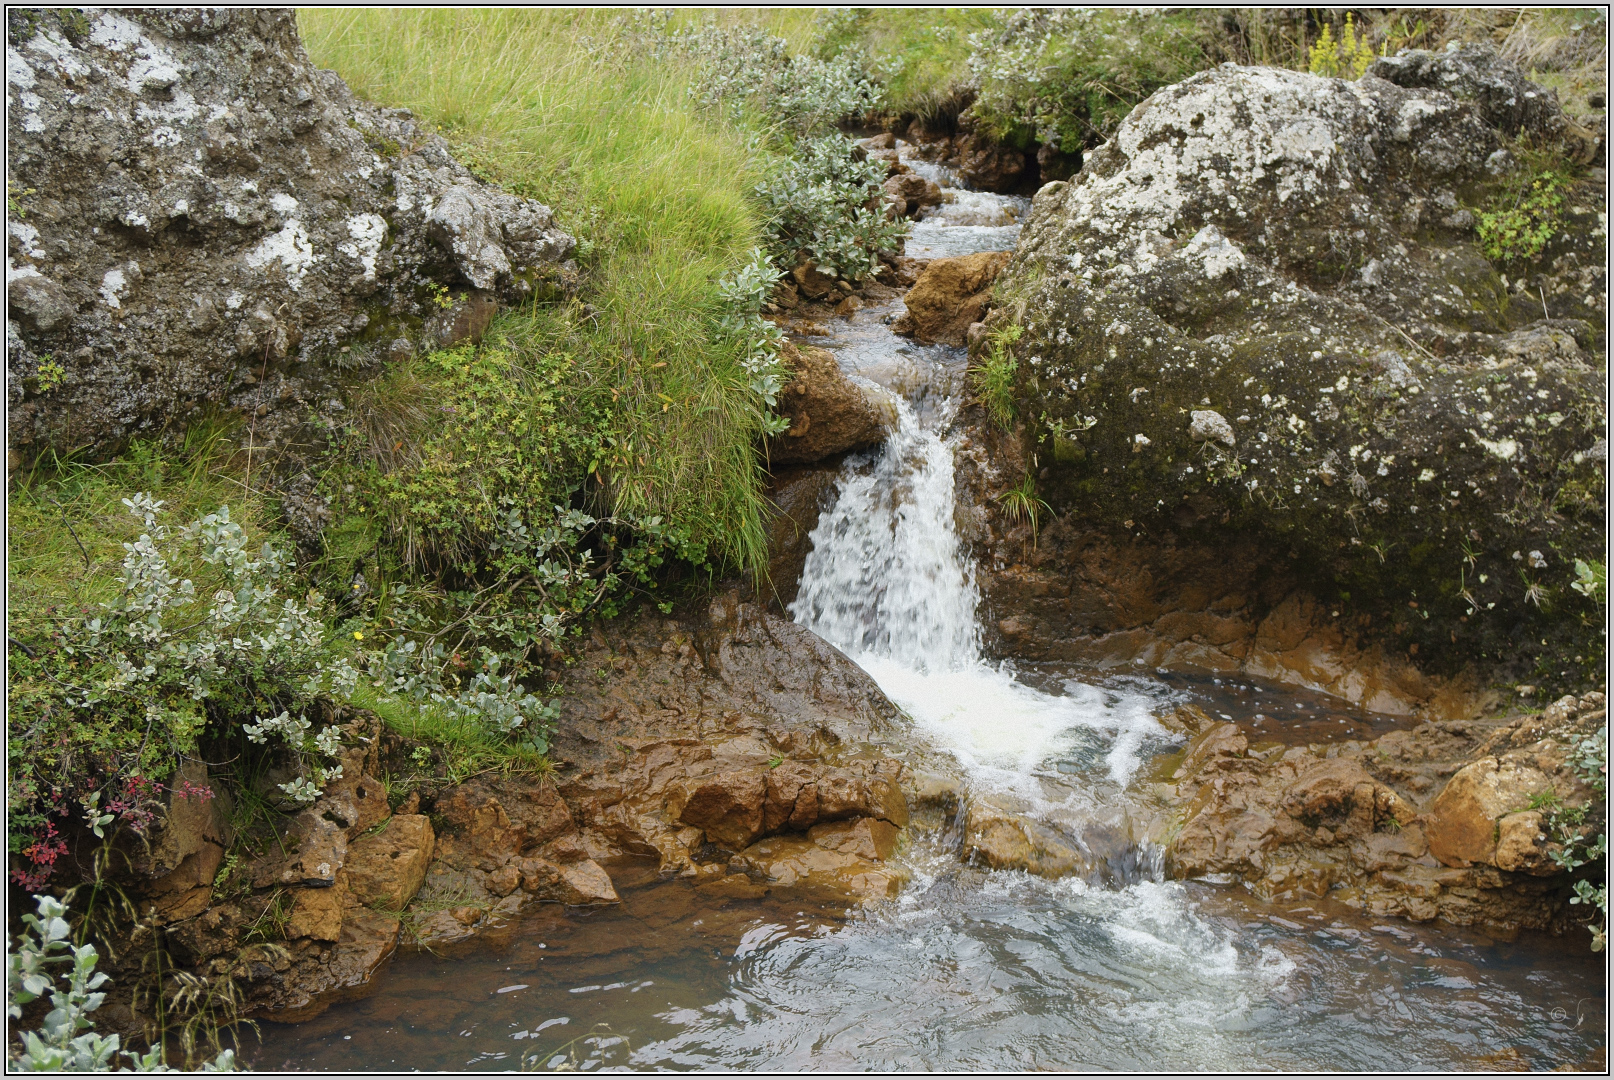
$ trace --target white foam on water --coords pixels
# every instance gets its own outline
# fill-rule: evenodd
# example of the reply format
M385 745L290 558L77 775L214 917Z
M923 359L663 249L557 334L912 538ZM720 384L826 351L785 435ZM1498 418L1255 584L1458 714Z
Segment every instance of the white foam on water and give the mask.
M1149 698L1069 681L1063 695L1049 694L1019 682L1011 672L982 661L976 615L979 598L973 567L955 524L953 448L920 422L907 402L898 400L898 424L878 456L849 463L841 476L835 505L823 512L812 535L798 595L790 610L795 619L850 655L915 722L917 732L955 756L975 784L1037 798L1040 792L1035 779L1096 734L1110 741L1104 759L1111 779L1124 787L1138 770L1144 737L1166 734L1152 718Z

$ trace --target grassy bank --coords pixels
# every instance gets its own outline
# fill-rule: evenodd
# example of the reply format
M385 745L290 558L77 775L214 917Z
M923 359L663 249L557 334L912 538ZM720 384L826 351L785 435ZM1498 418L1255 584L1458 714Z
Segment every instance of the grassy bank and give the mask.
M536 354L566 352L575 362L566 377L582 397L608 392L613 408L599 435L604 454L594 470L615 512L653 515L683 524L720 559L755 567L763 559L759 467L752 448L764 418L747 386L743 350L711 332L723 309L717 286L762 240L762 224L747 194L760 177L755 145L742 131L701 114L687 92L692 74L676 61L648 61L622 46L613 13L530 10L427 11L307 9L298 14L303 37L314 62L337 70L359 95L388 106L409 108L488 178L552 206L561 224L580 237L587 309L538 307L505 315L502 331Z

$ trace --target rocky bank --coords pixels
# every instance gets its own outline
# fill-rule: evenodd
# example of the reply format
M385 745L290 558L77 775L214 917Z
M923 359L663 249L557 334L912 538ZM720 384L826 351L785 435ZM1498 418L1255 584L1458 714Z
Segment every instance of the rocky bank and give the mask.
M1595 678L1602 618L1571 586L1576 558L1599 558L1604 546L1606 231L1600 167L1569 188L1554 236L1539 257L1494 266L1481 251L1474 210L1521 168L1519 138L1559 146L1564 158L1602 154L1599 139L1576 132L1552 98L1480 47L1382 60L1357 83L1287 71L1223 65L1159 92L1140 105L1072 180L1039 190L1016 253L995 287L995 310L973 334L977 360L1016 325L1016 428L1002 434L976 413L961 456L962 514L988 569L984 583L998 653L1247 672L1310 686L1386 711L1483 712L1492 678L1573 686ZM1002 510L1001 494L1030 476L1048 507L1039 536Z
M25 456L47 449L110 451L131 437L155 434L211 406L254 415L254 445L265 454L312 441L342 408L337 386L393 357L480 335L498 305L571 288L573 239L555 226L549 208L481 182L405 110L382 109L357 100L340 78L309 63L291 9L219 10L14 9L8 13L8 402L11 448Z

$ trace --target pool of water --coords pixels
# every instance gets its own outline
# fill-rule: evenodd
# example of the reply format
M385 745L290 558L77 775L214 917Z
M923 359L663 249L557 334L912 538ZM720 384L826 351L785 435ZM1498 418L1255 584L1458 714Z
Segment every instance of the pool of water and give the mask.
M540 909L463 955L405 954L394 960L375 995L298 1026L264 1025L263 1042L247 1054L254 1068L299 1070L812 1069L1451 1070L1501 1063L1543 1069L1586 1063L1604 1044L1603 968L1582 942L1530 936L1503 943L1448 928L1384 925L1323 902L1287 907L1260 904L1233 890L1170 881L1108 889L960 866L944 851L913 851L917 875L900 900L876 909L851 912L777 891L759 898L728 897L619 866L623 904L596 910Z

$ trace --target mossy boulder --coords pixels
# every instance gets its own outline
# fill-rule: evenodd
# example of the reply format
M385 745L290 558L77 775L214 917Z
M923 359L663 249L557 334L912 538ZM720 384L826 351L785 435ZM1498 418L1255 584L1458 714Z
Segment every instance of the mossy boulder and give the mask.
M1554 663L1602 655L1600 614L1570 586L1575 558L1600 558L1603 548L1605 234L1600 180L1572 188L1555 238L1532 265L1497 268L1480 251L1472 210L1521 166L1504 135L1452 94L1368 77L1354 83L1286 71L1224 65L1161 91L1139 106L1071 183L1048 183L1037 195L1016 255L1000 279L989 330L1019 323L1017 409L1028 459L1053 510L1148 535L1259 536L1267 548L1286 550L1314 593L1350 613L1392 614L1401 647L1438 667L1544 649Z

